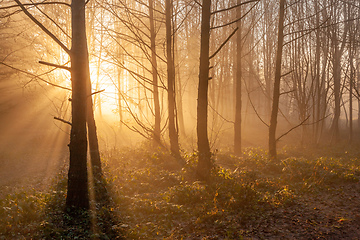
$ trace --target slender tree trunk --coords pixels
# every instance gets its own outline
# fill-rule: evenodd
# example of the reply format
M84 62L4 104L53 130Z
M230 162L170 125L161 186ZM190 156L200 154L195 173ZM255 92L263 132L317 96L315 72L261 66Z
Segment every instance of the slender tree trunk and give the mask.
M359 92L360 88L360 64L359 59L357 59L355 60L356 66L356 75L358 75L354 78L356 78L356 83L357 81L356 87ZM357 103L358 105L358 113L357 118L358 116L357 124L357 128L359 132L360 130L360 100L359 98Z
M179 122L179 129L182 136L183 137L187 136L186 135L184 119L183 106L183 98L182 85L181 80L180 71L177 71L177 82L176 80L177 86L177 90L178 88L177 95L177 114Z
M199 79L198 94L197 117L197 126L198 148L199 158L197 168L197 172L200 177L204 179L208 179L209 178L212 166L210 148L209 144L207 128L208 122L208 92L209 70L209 53L210 31L211 4L211 0L203 0L202 8L201 27L201 41L200 58Z
M154 102L154 111L155 115L154 134L153 138L156 143L159 144L161 143L160 134L161 136L161 122L160 105L159 100L158 79L157 65L156 50L156 46L155 42L156 36L154 25L154 2L153 0L149 0L149 7L150 29L151 51L152 73L153 92Z
M66 203L67 207L83 208L89 208L88 182L87 167L87 132L86 128L87 96L87 87L89 76L89 66L85 22L85 0L73 0L71 5L72 15L72 38L71 61L71 66L72 70L71 74L72 82L72 124L70 140L70 163L68 175L68 187Z
M241 54L242 50L241 40L242 34L241 35L242 27L241 21L240 19L237 23L238 31L237 29L236 51L237 52L236 59L236 92L235 96L236 100L235 107L235 112L234 135L234 150L235 154L240 155L242 151L241 150L241 139L242 135L241 128L241 124L242 116L241 117L242 104L242 58ZM241 16L241 7L237 7L237 18L239 19ZM242 0L238 0L237 3L240 4Z
M352 111L353 105L353 101L352 97L353 91L353 61L352 56L350 62L351 66L350 79L349 96L349 124L350 122L349 129L349 143L351 144L353 140L353 109Z
M118 64L116 68L117 78L117 102L118 106L119 122L119 128L121 129L123 125L123 120L122 101L122 88L121 78L123 69L121 66L123 63L123 59L121 46L121 37L118 35L116 35L116 43L117 41L116 50L116 55ZM113 19L114 23L114 28L116 32L120 32L121 31L120 26L120 24L116 16L114 15ZM116 4L116 0L112 0L112 4Z
M340 138L339 125L339 121L341 113L341 97L342 99L341 92L341 60L345 45L346 41L346 38L348 30L348 23L345 23L344 30L342 34L342 41L339 46L340 41L338 35L339 30L337 25L335 25L332 34L332 42L334 50L333 63L333 70L334 92L335 102L334 117L332 125L333 136L332 139L332 143L336 143L339 142ZM343 14L346 20L348 18L346 8L344 5L343 9L344 13ZM335 20L337 17L336 10L335 11L334 16Z
M349 143L351 144L353 140L353 97L352 99L354 84L354 59L354 54L355 48L354 39L353 37L355 33L352 31L350 31L352 36L350 39L349 50L350 54L349 52L350 70L350 77L349 82L350 80L349 93L349 124L350 122L349 129Z
M333 64L333 68L334 92L335 109L334 110L334 118L332 124L332 129L333 133L332 140L333 143L337 143L339 140L339 121L341 109L340 108L340 82L341 78L340 74L340 53L338 47L336 42L336 44L334 54Z
M272 35L272 32L269 26L269 22L271 18L271 12L266 9L265 9L264 18L264 30L266 35L266 39L264 42L263 50L264 64L264 73L265 87L264 112L267 122L270 118L271 114L271 97L272 73L271 68L272 70L273 66L271 59L273 54L273 49L272 42L274 38ZM270 6L266 6L266 2L264 1L263 0L264 6L266 8Z
M179 131L184 138L186 134L185 131L184 117L183 110L183 96L181 79L181 75L180 66L176 72L175 83L175 89L177 89L176 96L176 109L178 124L178 133ZM180 52L179 50L179 46L177 40L176 35L174 35L174 41L173 45L175 50L174 58L174 62L178 62ZM174 22L174 26L177 26L177 19L175 16ZM177 8L179 3L180 2L177 2Z
M103 49L103 42L104 36L105 35L101 34L100 39L98 55L99 55L97 63L96 85L95 91L99 91L100 89L100 76L101 66L102 60L101 60ZM101 118L102 116L102 110L101 99L100 94L98 94L94 96L94 102L93 106L97 106L97 112ZM101 11L100 19L101 23L103 20L103 14ZM101 25L100 31L103 32L103 25ZM93 41L95 44L95 36L92 38L94 39ZM93 24L92 27L94 27ZM90 84L91 86L91 81Z
M92 169L93 175L96 179L100 179L102 175L102 169L101 162L100 153L97 134L97 129L94 116L94 112L92 99L91 94L91 83L90 78L88 78L87 97L87 120L88 136L90 155Z
M172 9L173 3L172 5L172 0L166 0L166 4L165 9L166 7L166 42L167 62L167 66L168 88L168 99L169 125L169 129L170 147L171 151L174 156L179 157L180 155L178 139L178 133L176 129L175 120L175 72L173 59L172 36L172 27L171 21Z
M320 76L320 57L321 59L320 50L321 45L320 36L321 30L317 28L316 33L316 39L315 68L315 91L314 112L314 123L315 121L314 129L315 127L314 134L314 140L316 144L319 134L320 130L321 106L321 97ZM319 26L320 22L320 18L319 13L316 16L316 26ZM318 12L318 3L319 2L315 1L315 11Z
M278 29L278 38L277 49L276 64L274 84L272 109L269 130L269 154L271 159L276 159L277 155L276 144L276 133L277 121L279 106L280 91L281 69L282 58L283 40L284 36L283 31L284 26L285 4L285 0L280 0L279 18Z

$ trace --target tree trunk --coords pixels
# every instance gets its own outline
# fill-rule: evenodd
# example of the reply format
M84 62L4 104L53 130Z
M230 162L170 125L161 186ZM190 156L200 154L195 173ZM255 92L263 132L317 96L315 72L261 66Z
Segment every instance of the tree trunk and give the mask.
M161 137L161 120L160 105L159 100L158 79L157 65L156 52L156 47L155 43L156 35L154 25L154 4L153 0L149 0L149 7L150 29L151 51L152 74L153 91L154 103L154 109L155 117L154 115L155 120L153 136L154 140L157 144L161 143L160 135Z
M97 133L97 129L95 121L94 110L94 103L98 105L98 112L100 116L102 115L101 106L101 99L99 94L92 96L92 85L90 77L90 73L87 78L87 122L88 136L90 156L91 162L91 166L93 177L99 181L102 176L102 171L100 155L98 141ZM100 38L100 43L99 56L97 64L97 72L96 87L95 91L99 91L100 72L101 66L101 58L103 46L102 47L103 41L103 34ZM103 13L101 13L100 20L103 21ZM94 102L92 101L94 96ZM102 31L102 25L101 28Z
M68 175L68 187L66 203L68 207L82 208L89 209L88 181L87 168L87 136L86 123L87 101L87 87L89 76L89 66L87 45L85 23L85 0L73 0L71 5L72 15L72 38L71 61L71 66L72 70L71 74L72 82L72 124L70 140L70 163Z
M314 123L315 121L314 130L314 142L317 143L317 141L319 134L320 130L321 108L321 98L320 77L320 67L321 69L320 60L320 56L321 58L320 51L321 43L320 38L321 30L317 28L316 33L316 42L315 63L315 91L314 112ZM316 16L316 26L320 26L320 16L318 13ZM315 1L315 11L318 12L318 3L319 2Z
M280 0L279 18L278 29L278 37L277 50L276 63L273 96L272 109L269 130L269 154L271 159L276 159L277 155L276 144L276 133L277 121L279 106L280 91L281 69L282 58L283 40L284 36L283 32L284 24L285 2L285 0Z
M212 166L210 148L209 144L207 128L208 108L208 92L209 70L209 53L210 31L211 4L211 0L203 0L202 10L201 31L201 41L200 58L199 79L198 94L197 117L197 128L198 146L198 150L199 158L197 168L197 172L200 177L204 179L208 179L209 178Z
M241 127L241 123L242 115L241 117L242 103L242 62L242 58L241 54L242 50L241 41L241 34L242 28L241 19L237 23L238 30L237 31L236 50L237 54L236 59L236 92L235 96L236 100L235 107L235 112L234 135L234 153L237 155L241 155L241 134L242 136ZM237 7L237 19L240 19L241 16L241 7ZM238 0L237 3L240 4L242 0Z
M171 151L174 156L178 157L180 156L178 138L178 133L175 126L175 83L175 72L173 59L172 38L171 18L172 12L172 0L166 0L166 42L167 62L167 66L168 88L168 99L169 129L170 147Z
M352 30L352 26L351 28L350 35L351 35L350 39L349 48L349 55L350 73L350 77L349 82L350 80L349 87L349 121L350 125L349 126L349 144L351 144L353 140L353 100L352 95L353 97L353 91L355 79L354 78L355 74L354 70L354 66L355 46L355 41L354 37L355 35L355 31ZM349 18L350 16L350 6L349 8Z
M332 142L336 144L339 140L339 121L341 109L340 108L340 88L341 74L340 69L341 65L340 64L341 56L338 48L337 43L336 43L333 61L333 71L334 91L334 99L335 103L334 114L334 118L332 124Z
M93 175L98 181L102 176L102 171L100 154L98 140L97 133L97 129L94 116L94 112L92 99L91 94L91 82L89 77L88 79L87 96L87 120L88 136L90 155L92 170Z
M334 117L332 125L333 136L332 137L332 143L338 143L340 139L339 125L339 121L341 113L341 97L342 99L341 92L341 60L346 42L346 38L348 29L347 23L345 23L344 30L342 34L342 41L339 46L340 41L338 35L339 30L337 25L333 26L332 37L331 41L333 45L334 50L333 63L333 70L334 92L335 102ZM345 19L347 19L347 13L345 5L343 8L344 14ZM335 20L337 17L336 10L335 11L334 16Z
M349 121L350 125L349 126L349 143L351 144L353 140L353 109L352 111L353 105L353 101L352 97L353 91L353 83L354 79L353 78L354 74L352 49L350 49L351 53L350 54L350 79L349 96Z

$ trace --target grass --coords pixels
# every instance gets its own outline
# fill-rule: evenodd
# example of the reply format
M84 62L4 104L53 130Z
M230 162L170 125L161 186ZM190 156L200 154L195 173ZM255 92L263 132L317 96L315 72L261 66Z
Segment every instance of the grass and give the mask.
M281 211L289 211L293 209L300 209L304 201L329 191L333 193L339 190L338 186L355 184L359 182L360 174L360 162L357 149L343 150L331 149L332 154L324 148L322 153L318 149L311 152L307 149L305 155L303 149L289 148L283 150L279 161L269 161L266 152L261 149L245 149L243 157L239 158L228 153L218 152L214 157L217 166L212 173L212 182L205 183L197 180L192 170L196 163L196 153L184 154L184 160L188 163L183 168L169 153L160 149L151 149L143 145L137 149L126 149L109 151L102 154L105 177L104 184L109 192L98 199L93 210L70 214L65 211L66 183L66 175L63 171L54 180L53 188L43 192L27 190L9 194L0 201L0 239L239 239L253 236L266 238L266 234L257 230ZM332 225L334 229L350 222L346 216L337 216L337 221ZM280 234L283 227L279 225L272 234ZM314 220L305 220L315 228Z

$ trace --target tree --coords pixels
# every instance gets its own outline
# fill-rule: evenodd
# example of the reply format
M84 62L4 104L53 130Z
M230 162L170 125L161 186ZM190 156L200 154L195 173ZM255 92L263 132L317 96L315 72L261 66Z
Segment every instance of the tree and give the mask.
M335 22L339 19L339 13L338 11L342 9L337 7L333 0L331 2L332 18L333 26L329 28L329 38L331 39L332 53L333 57L332 59L333 67L332 71L333 75L333 79L334 87L333 85L334 93L334 116L331 128L332 132L332 142L337 143L339 140L339 122L341 111L341 66L341 59L346 45L346 37L348 29L348 24L344 22L344 28L340 39L340 28L338 23ZM347 17L345 4L343 4L344 18Z
M168 84L167 88L168 94L168 108L169 120L168 118L169 129L170 147L171 151L174 156L179 157L180 155L179 151L178 134L175 123L176 122L175 113L175 70L173 58L173 42L172 23L171 25L172 19L172 12L173 4L172 0L166 0L165 4L166 26L166 36L167 70L167 74Z
M285 4L285 0L280 0L279 16L278 27L278 38L277 49L276 62L275 75L273 93L273 98L271 116L269 130L269 153L270 157L274 159L277 157L276 144L277 140L276 139L276 134L277 120L279 108L280 90L281 70L282 58L282 54L284 34L283 32L284 26Z
M240 20L237 23L238 31L237 29L236 50L236 85L235 83L236 91L235 95L236 101L235 112L234 135L234 150L235 154L240 155L242 151L241 150L241 122L242 116L241 118L242 102L242 66L242 46L241 42L242 38L242 24ZM241 7L239 6L236 11L237 19L241 19ZM239 5L241 4L241 0L238 0L237 3Z
M58 44L59 44L64 51L69 54L71 62L71 67L57 66L57 67L70 70L72 82L72 95L71 99L72 107L72 115L70 139L69 150L70 148L70 160L68 176L68 186L66 204L68 208L89 208L88 182L87 161L87 118L88 120L88 126L92 133L92 140L96 141L91 143L91 149L97 144L97 138L93 138L96 133L95 122L92 116L91 91L89 65L89 61L86 34L85 9L85 0L73 0L71 4L72 40L72 46L70 50L48 29L37 20L24 6L19 0L15 0L18 5L27 16ZM48 65L56 66L54 63ZM98 158L99 162L96 164L100 164L100 158ZM97 152L98 155L98 147Z
M211 4L211 0L203 0L202 8L201 23L201 35L200 58L199 77L197 111L197 127L198 159L197 172L200 177L204 179L208 179L212 168L211 155L207 129L208 123L208 95L209 73L209 55L210 33Z
M155 120L154 126L153 135L154 141L158 144L162 143L161 142L160 138L161 136L161 115L159 98L158 79L158 75L156 49L156 36L154 20L154 0L149 0L149 12L150 30L151 52L152 75L153 92L154 98L154 122Z
M89 88L89 80L90 76L89 69L88 53L86 36L85 7L85 0L73 0L71 5L72 19L72 44L70 56L71 60L72 95L72 125L70 139L70 163L68 177L68 187L66 203L67 207L89 208L88 184L87 165L87 132L86 128L87 108Z

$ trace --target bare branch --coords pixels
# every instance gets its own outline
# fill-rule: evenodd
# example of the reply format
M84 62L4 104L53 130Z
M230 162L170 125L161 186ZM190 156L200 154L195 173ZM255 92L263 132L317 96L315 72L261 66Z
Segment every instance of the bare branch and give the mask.
M61 86L50 82L36 75L20 69L14 67L9 65L2 62L0 62L0 64L1 64L15 70L20 72L31 76L36 79L40 79L39 80L48 84L52 86L53 86L63 89L71 91L71 89L66 87Z
M276 142L278 142L281 138L285 136L295 129L301 126L302 124L303 126L305 122L309 119L311 115L310 115L300 123L297 125L293 127L283 134L276 139Z
M193 1L200 6L201 8L202 6L202 4L196 0Z
M32 6L30 7L34 6L49 5L55 4L58 5L64 5L68 7L71 7L71 5L65 2L48 2L42 1L44 2L36 3L25 3L21 5L26 6ZM0 10L4 10L18 7L20 5L12 5L8 6L0 7Z
M72 123L63 119L56 117L54 117L54 119L69 125L70 125L71 127Z
M281 79L282 78L288 75L294 71L295 70L292 70L286 73L281 75Z
M42 30L51 38L67 53L70 55L71 55L71 50L66 47L55 35L51 32L41 23L28 11L20 1L21 0L15 0L15 1L25 14Z
M221 12L228 11L230 10L241 6L247 4L254 2L257 2L261 0L248 0L250 1L243 2L236 5L228 8L215 11L210 14L216 14Z
M66 66L56 64L50 63L43 61L39 61L39 63L45 65L54 67L66 70L70 72L71 72L71 68Z
M217 112L209 103L209 107L221 118L226 122L234 124L236 123L233 121L231 121L222 116L219 112Z
M290 93L295 92L295 90L288 90L290 91L281 92L280 95L284 95Z
M90 96L100 93L105 91L105 89L103 89L98 91L97 91L90 94Z
M234 30L228 37L220 46L209 58L209 60L216 56L216 55L226 44L237 31L238 29L238 28L237 26Z
M35 5L36 8L48 19L62 32L70 39L71 39L71 35L70 37L69 34L53 19L47 14L38 7L40 6ZM30 0L33 4L35 3L31 0Z
M230 22L219 26L212 27L209 29L215 29L220 28L236 23L246 17L252 10L260 1L257 1L246 13L237 19L234 20Z

